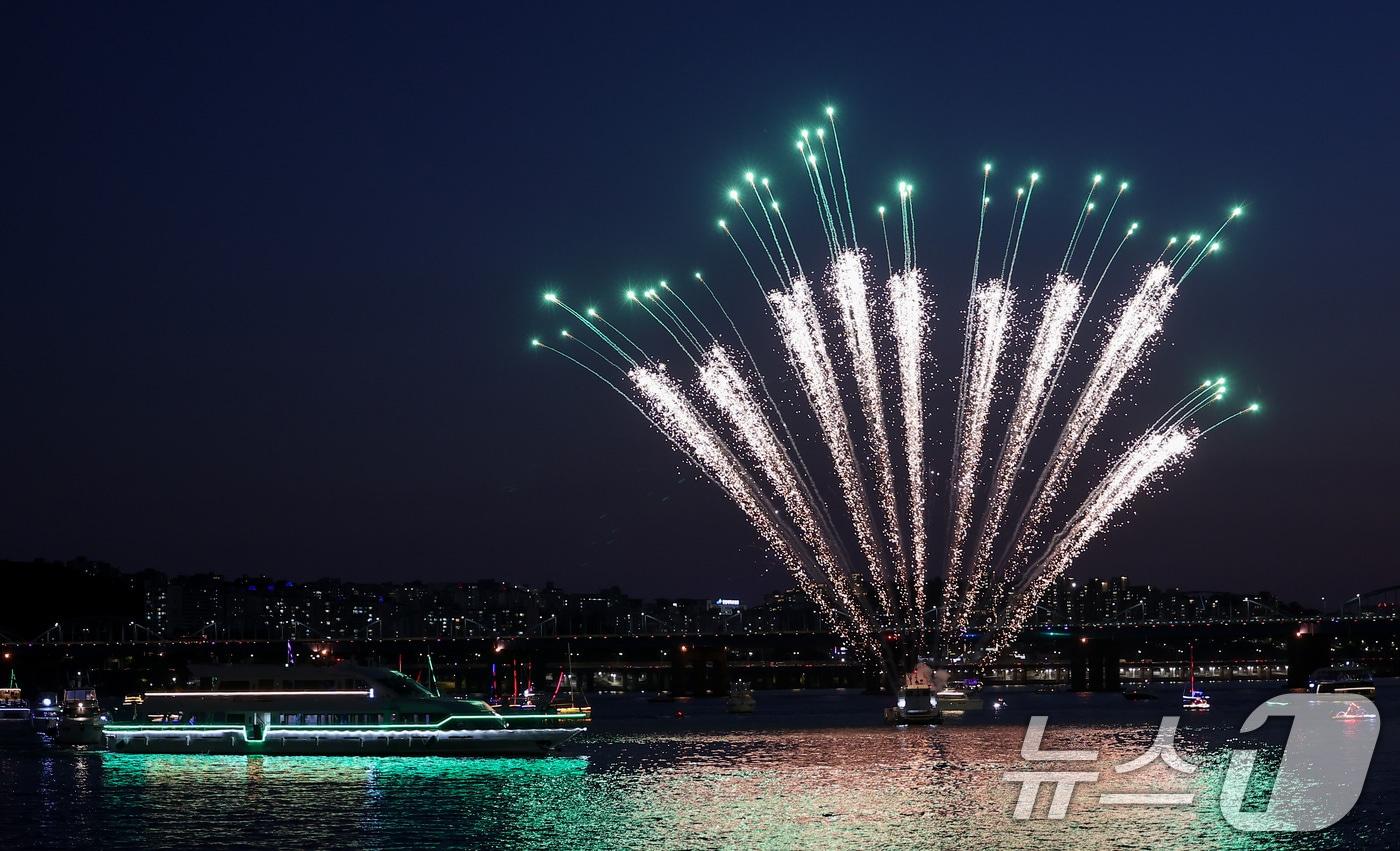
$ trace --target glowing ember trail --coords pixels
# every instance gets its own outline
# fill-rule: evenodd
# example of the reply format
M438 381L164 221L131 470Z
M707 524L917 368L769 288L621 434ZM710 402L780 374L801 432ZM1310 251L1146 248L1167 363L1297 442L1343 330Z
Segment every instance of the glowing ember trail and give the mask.
M879 371L867 297L866 275L859 254L844 250L836 258L830 288L838 307L847 347L852 359L854 376L861 408L864 412L876 480L876 488L883 517L886 538L892 554L901 606L906 609L913 604L907 579L908 568L898 514L893 463L885 421Z
M836 474L851 517L859 547L872 571L877 599L886 616L893 616L895 608L890 592L889 570L877 540L834 368L826 347L819 317L810 287L804 279L797 278L792 281L790 291L770 293L782 339L811 404L824 440L831 453Z
M1001 281L993 281L978 287L973 296L973 307L968 330L970 345L969 370L962 389L961 443L956 452L950 484L950 517L945 576L944 606L940 610L940 627L945 633L945 640L953 640L952 628L960 609L962 572L982 456L982 448L996 388L998 366L1010 328L1013 297L1009 288Z
M927 606L928 541L926 523L926 482L923 392L922 380L929 321L923 293L923 281L918 269L893 275L889 280L888 291L891 332L895 342L900 384L900 411L904 424L904 439L912 556L907 582L910 586L908 594L913 600L913 622L921 626L925 621Z
M1198 434L1177 427L1165 432L1149 433L1131 447L1096 487L1077 512L1051 542L1047 552L1036 561L1020 580L1006 608L1006 616L987 649L987 656L995 657L1019 634L1036 605L1053 583L1083 551L1089 542L1100 533L1123 506L1165 470L1190 455Z
M1169 267L1158 263L1145 274L1139 288L1121 309L1088 379L1079 393L1030 501L1011 552L1011 558L1022 563L1029 558L1043 525L1080 455L1101 423L1124 379L1138 366L1149 342L1158 334L1178 289L1171 283Z
M958 613L954 630L959 635L967 630L976 607L985 601L988 569L996 538L1010 503L1013 488L1031 438L1050 394L1052 375L1067 345L1070 328L1079 310L1082 288L1079 281L1062 274L1051 284L1042 308L1041 319L1032 342L1020 390L1012 410L1006 433L989 486L986 505L981 519L968 574L966 596Z
M824 573L838 604L849 616L858 634L871 634L871 628L850 585L849 577L841 565L787 453L750 387L723 348L715 344L706 354L700 370L700 382L712 401L730 423L758 467L781 500Z
M740 509L759 533L764 542L787 568L807 596L821 609L822 614L854 646L869 647L870 636L848 628L849 617L839 617L827 593L808 573L811 557L803 553L801 545L778 518L779 514L758 488L736 457L670 378L661 369L637 368L629 376L660 429L690 451L693 459L721 488Z
M626 399L734 503L844 642L881 666L894 685L917 654L989 664L1010 648L1046 591L1133 501L1188 458L1208 433L1260 407L1253 403L1200 429L1189 422L1227 394L1225 378L1207 379L1179 399L1085 488L1089 496L1066 518L1061 506L1085 451L1100 432L1126 380L1141 369L1186 277L1219 248L1217 237L1243 210L1237 206L1212 237L1195 235L1147 264L1138 283L1105 325L1101 348L1083 378L1061 380L1077 332L1137 223L1126 229L1085 297L1085 281L1108 223L1106 216L1091 244L1083 235L1093 202L1085 201L1057 273L1049 276L1023 356L1017 353L1018 295L1011 285L1037 172L1015 194L998 277L979 281L992 166L984 164L977 247L956 388L948 395L931 371L932 302L917 248L911 183L898 182L900 261L891 256L884 207L878 207L888 275L884 288L871 292L870 259L857 245L855 211L836 139L835 111L828 107L832 146L821 129L801 131L796 145L830 262L821 291L812 289L771 178L744 175L762 217L751 215L737 189L728 193L751 231L741 234L719 223L771 313L787 374L766 375L715 288L699 272L693 275L734 336L722 341L696 305L670 284L628 292L624 303L640 309L653 337L628 336L591 306L580 313L551 291L544 299L583 327L562 332L559 347L531 341ZM930 423L936 401L952 414L946 533L940 558L928 530ZM936 630L928 627L930 571L940 560L945 568ZM828 469L811 469L800 446L815 438L832 460ZM663 350L696 368L694 385L672 378ZM1043 436L1049 453L1032 460L1040 425L1064 419L1058 433ZM1078 278L1066 271L1081 241L1089 250ZM994 462L987 451L993 425L1006 422ZM825 338L836 333L849 360L834 361Z

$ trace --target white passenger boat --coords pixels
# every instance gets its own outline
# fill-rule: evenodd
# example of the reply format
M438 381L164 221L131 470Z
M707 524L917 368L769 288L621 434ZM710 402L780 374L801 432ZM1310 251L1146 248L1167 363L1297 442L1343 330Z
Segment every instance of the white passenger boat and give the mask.
M107 747L114 751L157 753L204 753L330 755L375 754L444 754L537 755L550 753L585 730L586 722L575 715L554 713L512 713L505 717L483 702L439 697L399 671L350 665L314 666L243 665L239 666L190 666L198 688L146 692L127 716L104 726Z

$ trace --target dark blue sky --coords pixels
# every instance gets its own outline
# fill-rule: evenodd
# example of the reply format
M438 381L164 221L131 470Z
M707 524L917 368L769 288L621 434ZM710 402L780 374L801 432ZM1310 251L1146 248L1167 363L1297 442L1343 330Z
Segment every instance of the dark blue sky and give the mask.
M1133 181L1125 210L1144 225L1138 263L1167 232L1212 224L1236 201L1250 206L1222 255L1191 279L1152 362L1152 385L1137 384L1109 430L1126 435L1202 375L1224 371L1267 415L1211 436L1188 468L1084 559L1076 574L1126 573L1141 581L1335 599L1399 581L1392 545L1396 457L1394 204L1397 75L1391 21L1375 13L1117 4L1093 13L804 6L791 12L711 5L486 11L464 5L86 4L9 4L3 13L4 112L0 236L3 421L0 556L99 557L129 568L435 579L493 576L584 589L617 582L635 593L746 596L787 583L769 572L742 521L621 404L524 342L561 324L538 300L544 286L614 310L622 283L705 271L760 340L763 310L732 249L713 229L728 187L745 167L760 167L805 214L791 134L829 102L838 106L858 207L891 202L898 177L920 186L920 252L934 277L944 338L966 289L982 160L996 162L1000 203L1028 169L1044 173L1021 262L1029 285L1058 257L1089 174ZM930 400L946 420L947 385Z

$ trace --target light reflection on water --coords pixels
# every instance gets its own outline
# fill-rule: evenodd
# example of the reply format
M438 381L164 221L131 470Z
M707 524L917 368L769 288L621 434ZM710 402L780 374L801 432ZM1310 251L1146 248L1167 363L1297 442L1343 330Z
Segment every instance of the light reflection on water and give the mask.
M1177 751L1201 767L1192 775L1178 774L1160 763L1120 776L1111 769L1148 749L1162 713L1176 713L1174 692L1165 688L1159 701L1128 703L1119 696L1011 693L1009 711L977 713L934 728L892 729L871 724L885 700L852 693L758 693L759 712L749 717L728 716L718 700L656 705L634 696L595 700L597 726L564 757L547 759L214 757L43 752L0 754L0 821L10 845L100 845L120 847L267 846L673 848L1152 848L1324 848L1388 844L1396 823L1384 800L1400 794L1399 749L1383 731L1365 793L1351 817L1319 834L1240 834L1219 813L1218 794L1231 746L1265 747L1260 762L1276 762L1284 729L1245 739L1235 735L1247 712L1275 690L1217 688L1215 710L1182 718ZM1030 768L1100 771L1100 783L1076 796L1065 821L1043 820L1049 789L1043 790L1034 821L1011 820L1018 787L1000 780L1003 771ZM1045 748L1099 750L1099 762L1029 766L1018 755L1029 715L1050 715ZM1190 806L1107 808L1094 803L1103 791L1191 791L1197 800ZM1383 685L1380 711L1388 717L1387 690Z

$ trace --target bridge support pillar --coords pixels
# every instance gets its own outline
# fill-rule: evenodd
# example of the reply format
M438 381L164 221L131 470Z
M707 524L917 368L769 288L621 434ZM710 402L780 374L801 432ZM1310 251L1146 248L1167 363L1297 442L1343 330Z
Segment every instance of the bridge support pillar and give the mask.
M1100 692L1121 690L1120 664L1121 648L1118 639L1081 637L1072 643L1070 666L1070 690L1075 691L1089 691Z
M677 695L698 696L727 694L730 686L727 668L728 653L724 647L700 647L683 645L684 649L680 649L671 656L671 693Z
M1330 664L1330 636L1313 633L1305 633L1291 637L1288 642L1288 685L1290 689L1303 689L1307 687L1309 673L1319 668L1326 667Z

